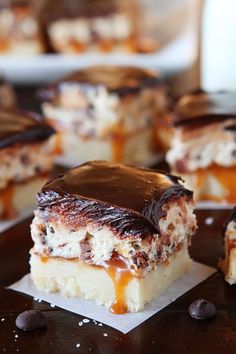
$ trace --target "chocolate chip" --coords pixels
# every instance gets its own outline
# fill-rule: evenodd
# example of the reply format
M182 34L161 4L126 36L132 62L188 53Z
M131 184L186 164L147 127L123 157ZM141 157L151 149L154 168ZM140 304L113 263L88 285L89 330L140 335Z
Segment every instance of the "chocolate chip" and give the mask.
M52 253L53 252L53 248L51 247L49 247L48 250L49 253Z
M199 299L195 301L189 306L188 311L191 317L195 319L202 320L206 320L215 317L216 313L216 309L214 304L207 300L203 299Z
M35 166L34 170L36 174L37 173L40 173L41 172L41 168L39 166Z
M46 319L44 315L41 311L37 310L28 310L30 311L25 311L18 315L18 317L16 319L15 323L18 328L25 331L31 331L47 327L47 323Z
M51 233L55 233L55 231L53 227L51 226L50 225L49 230Z
M30 161L28 155L24 154L23 153L20 157L20 160L24 166L25 166L29 165Z

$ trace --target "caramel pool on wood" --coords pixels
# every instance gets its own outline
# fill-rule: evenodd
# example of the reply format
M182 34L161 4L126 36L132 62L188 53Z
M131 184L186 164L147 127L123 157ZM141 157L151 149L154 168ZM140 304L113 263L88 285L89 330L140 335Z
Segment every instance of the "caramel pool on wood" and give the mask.
M115 299L114 303L110 306L110 311L115 314L123 314L127 312L127 308L125 302L125 292L126 288L131 280L135 277L130 268L128 261L123 257L117 253L115 253L110 261L107 261L104 266L105 269L113 281L115 294Z

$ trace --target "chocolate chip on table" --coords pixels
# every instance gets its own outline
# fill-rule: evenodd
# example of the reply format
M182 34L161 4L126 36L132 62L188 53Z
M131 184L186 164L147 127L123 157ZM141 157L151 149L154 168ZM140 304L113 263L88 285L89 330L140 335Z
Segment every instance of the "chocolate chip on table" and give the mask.
M203 299L199 299L195 301L189 306L188 311L191 317L198 320L206 320L215 317L216 313L216 309L214 304L207 300Z
M37 310L27 310L29 311L25 311L18 315L18 317L16 319L15 323L18 328L25 331L31 331L47 327L47 321L44 314L41 311Z

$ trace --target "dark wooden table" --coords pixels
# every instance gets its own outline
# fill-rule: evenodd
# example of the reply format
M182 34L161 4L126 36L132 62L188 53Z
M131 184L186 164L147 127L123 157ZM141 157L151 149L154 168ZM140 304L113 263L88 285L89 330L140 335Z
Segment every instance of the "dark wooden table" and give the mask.
M78 323L84 317L57 308L53 308L44 302L38 303L28 296L4 288L16 281L29 272L29 250L32 246L29 229L30 218L5 232L0 235L0 353L49 354L91 353L102 354L118 354L143 353L147 354L172 353L202 353L227 354L236 353L236 287L228 285L223 279L222 274L218 272L178 299L173 303L133 330L125 335L107 326L99 327L92 322L79 327ZM223 253L222 232L222 225L229 212L224 210L206 211L197 211L199 228L190 250L193 258L197 261L216 267L219 258ZM44 312L48 320L48 329L29 333L18 330L15 325L15 319L20 312L29 309L40 309ZM200 297L208 299L215 303L217 310L216 318L208 322L197 322L189 317L187 310L190 303ZM18 88L20 107L39 111L39 106L34 100L34 87ZM215 219L212 225L205 225L205 219L210 216ZM76 348L76 343L80 343L80 347ZM103 333L107 333L107 337L104 337Z

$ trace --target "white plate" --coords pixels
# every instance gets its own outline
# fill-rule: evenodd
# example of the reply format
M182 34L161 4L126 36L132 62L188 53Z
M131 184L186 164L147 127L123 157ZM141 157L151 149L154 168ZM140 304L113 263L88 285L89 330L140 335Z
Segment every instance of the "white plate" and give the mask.
M194 35L194 31L187 31L176 40L170 43L156 53L150 54L122 54L118 53L106 54L98 54L64 55L52 54L27 57L19 57L7 55L0 56L0 71L5 75L7 79L14 83L29 84L35 84L46 83L74 70L90 65L98 64L111 65L130 65L152 67L161 69L167 75L172 75L185 69L190 67L196 58L196 39Z

